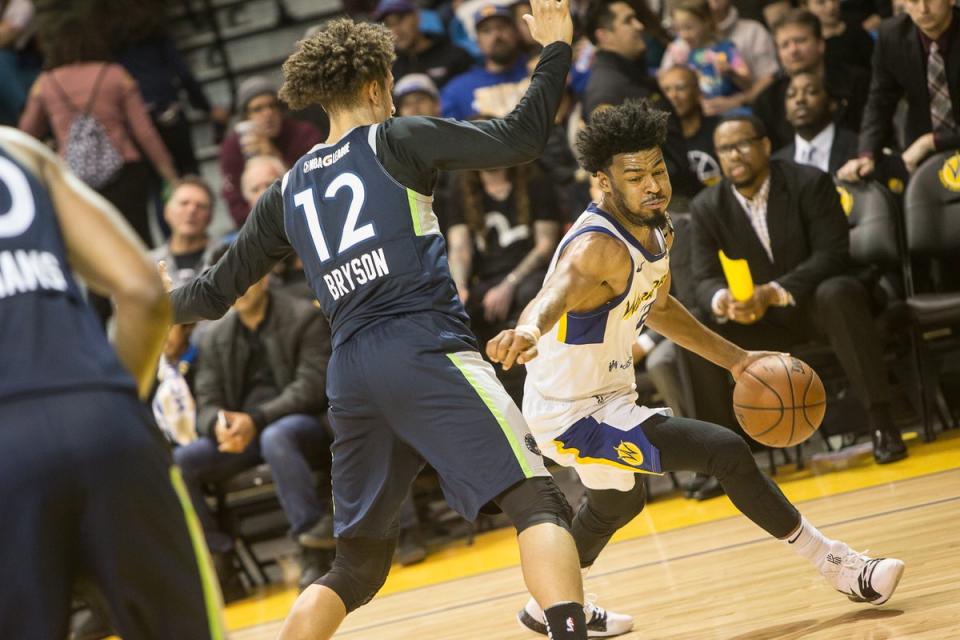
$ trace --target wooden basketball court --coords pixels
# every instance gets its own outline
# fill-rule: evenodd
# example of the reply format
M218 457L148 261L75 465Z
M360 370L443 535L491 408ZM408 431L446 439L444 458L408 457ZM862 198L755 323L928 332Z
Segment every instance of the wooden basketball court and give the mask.
M606 549L585 582L586 590L599 595L602 606L635 616L634 632L621 636L624 640L833 640L960 639L960 437L944 435L935 444L911 446L912 457L900 467L868 465L862 469L780 483L808 519L832 537L843 539L856 549L903 558L907 567L894 599L880 607L853 603L830 587L806 561L735 513L726 498L698 504L678 499L653 504L630 526L648 530L627 532ZM336 637L350 639L405 640L417 639L481 640L537 638L517 624L515 615L527 598L517 566L498 567L498 545L486 549L480 540L476 547L445 550L414 570L434 573L427 586L396 586L350 616ZM276 639L282 617L296 593L286 591L227 610L233 640ZM463 574L463 565L474 566L473 575L445 579L444 572ZM494 532L504 546L513 544L509 532ZM683 524L682 517L704 520L698 524ZM812 491L821 496L804 499Z

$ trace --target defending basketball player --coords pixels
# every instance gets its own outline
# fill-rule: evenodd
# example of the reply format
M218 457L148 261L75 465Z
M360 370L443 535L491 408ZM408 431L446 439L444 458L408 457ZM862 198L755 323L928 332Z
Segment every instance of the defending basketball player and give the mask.
M650 109L646 102L632 102L595 114L577 141L583 167L597 176L603 197L589 206L561 241L541 291L523 312L516 329L503 332L487 344L488 357L508 368L516 362L528 366L523 411L543 453L563 465L575 468L587 490L587 500L575 517L572 529L583 571L589 569L613 534L640 513L645 503L644 486L636 474L687 470L715 475L736 507L756 524L809 560L831 585L854 601L881 604L890 598L904 569L901 560L870 558L828 538L811 525L759 469L744 439L719 425L671 416L669 410L638 407L631 350L637 334L645 324L674 342L729 370L736 379L752 361L769 354L745 351L702 326L669 293L669 204L672 190L660 147L666 136L666 114ZM612 612L588 628L590 637L614 636L632 628L631 617ZM542 613L532 598L518 616L523 626L545 634Z

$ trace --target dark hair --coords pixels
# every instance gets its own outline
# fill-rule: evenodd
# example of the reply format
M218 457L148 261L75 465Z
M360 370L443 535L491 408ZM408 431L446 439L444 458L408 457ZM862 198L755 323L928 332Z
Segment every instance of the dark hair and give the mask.
M189 174L179 177L172 185L169 192L170 196L183 186L193 186L202 189L206 194L208 198L211 210L212 210L215 204L215 195L213 189L207 181L198 175Z
M785 14L772 26L772 33L775 37L778 31L784 27L793 25L798 26L805 27L810 30L817 40L823 40L822 29L819 19L812 13L804 9L792 9Z
M611 29L615 16L610 6L618 2L622 2L633 8L638 18L643 25L646 34L664 46L668 45L672 39L663 26L657 15L650 9L645 1L629 0L592 0L589 4L582 23L582 29L592 44L597 45L595 32L598 28Z
M718 122L715 129L726 123L733 122L745 122L751 125L755 133L759 137L767 137L768 135L766 127L762 120L757 117L757 116L745 114L738 115L723 116Z
M293 109L299 110L316 103L321 104L327 112L340 110L354 106L357 102L361 88L370 81L386 81L395 57L393 40L390 31L381 24L361 23L345 18L329 21L316 34L297 43L297 49L283 64L284 83L279 92L279 97Z
M484 235L486 227L486 211L483 205L484 189L480 171L462 171L456 176L459 182L458 186L461 199L458 205L462 206L463 219L471 232ZM534 165L527 164L513 167L507 169L507 178L513 186L509 197L513 202L516 213L518 225L529 224L531 206L529 188L530 183L533 179L535 170Z
M586 171L594 173L609 167L614 156L623 153L632 153L661 146L666 138L669 113L652 107L646 99L627 101L620 105L596 111L591 114L589 124L578 134L576 144L581 164Z
M58 19L51 19L43 23L38 30L38 40L44 59L44 68L48 70L72 63L107 61L111 58L109 43L90 18L77 15L68 15Z

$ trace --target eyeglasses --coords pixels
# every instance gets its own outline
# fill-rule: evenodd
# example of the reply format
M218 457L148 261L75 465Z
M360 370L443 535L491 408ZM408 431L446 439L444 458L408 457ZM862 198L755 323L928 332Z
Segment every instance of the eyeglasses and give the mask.
M715 150L718 156L727 156L736 151L742 155L746 155L751 151L753 143L762 138L759 136L754 136L749 138L744 139L732 144L717 146Z

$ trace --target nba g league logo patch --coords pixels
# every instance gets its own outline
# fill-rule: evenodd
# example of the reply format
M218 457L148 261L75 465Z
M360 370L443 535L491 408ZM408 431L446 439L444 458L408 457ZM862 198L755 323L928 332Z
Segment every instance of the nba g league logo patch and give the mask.
M947 189L954 192L960 192L960 153L956 153L945 161L938 173L941 184Z
M528 450L532 453L538 456L542 456L542 452L539 448L533 435L528 433L524 438L525 444Z

